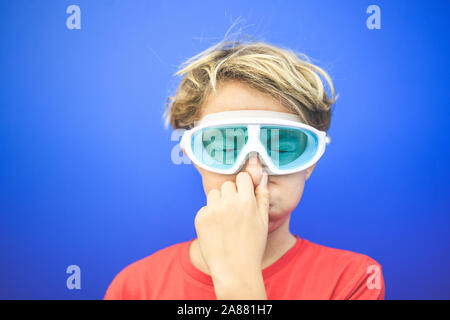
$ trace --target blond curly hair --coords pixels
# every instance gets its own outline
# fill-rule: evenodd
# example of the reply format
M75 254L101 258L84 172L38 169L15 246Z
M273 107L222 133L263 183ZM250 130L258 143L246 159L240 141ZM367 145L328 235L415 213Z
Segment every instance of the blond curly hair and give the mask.
M299 115L303 122L323 131L328 131L331 120L331 107L337 99L332 81L327 73L319 67L311 63L306 55L260 41L253 41L231 40L225 39L182 63L179 70L174 75L183 76L175 95L167 97L165 115L167 127L169 122L174 129L185 129L192 128L195 121L200 120L202 106L212 91L216 92L218 85L228 80L237 80L262 92L269 94L295 113ZM328 84L331 94L327 95L324 84ZM323 84L321 77L325 80Z

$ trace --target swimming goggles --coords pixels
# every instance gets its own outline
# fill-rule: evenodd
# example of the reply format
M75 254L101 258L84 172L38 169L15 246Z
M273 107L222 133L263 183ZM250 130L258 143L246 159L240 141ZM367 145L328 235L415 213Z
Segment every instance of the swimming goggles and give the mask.
M325 151L325 146L331 142L331 138L325 132L303 123L297 115L280 112L257 110L241 110L208 114L204 117L191 129L185 131L179 144L185 151L188 157L198 166L206 170L222 174L234 174L240 171L242 167L252 155L257 155L268 174L275 175L291 174L308 168L317 162Z

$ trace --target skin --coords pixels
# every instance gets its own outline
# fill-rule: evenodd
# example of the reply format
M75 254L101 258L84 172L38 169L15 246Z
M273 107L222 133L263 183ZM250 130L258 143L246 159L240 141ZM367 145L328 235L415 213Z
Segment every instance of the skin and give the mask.
M289 229L290 214L301 200L305 183L309 178L316 164L305 170L294 174L275 176L268 175L265 183L263 166L258 157L249 159L240 172L234 175L222 175L196 167L202 178L204 191L207 198L207 204L198 211L195 220L197 235L190 246L189 255L194 266L212 276L217 299L267 299L262 274L262 270L276 261L295 245L296 239ZM202 107L201 118L210 113L239 110L263 110L290 113L294 113L271 96L249 87L238 81L227 81L219 85L216 94L212 93Z

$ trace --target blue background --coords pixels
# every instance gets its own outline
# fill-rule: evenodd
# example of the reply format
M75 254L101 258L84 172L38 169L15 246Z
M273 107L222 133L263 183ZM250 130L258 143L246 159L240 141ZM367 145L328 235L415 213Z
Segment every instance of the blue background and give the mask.
M164 129L162 117L167 96L173 94L179 82L173 75L181 62L222 39L229 27L239 16L245 20L240 26L244 32L271 43L304 52L331 74L340 97L335 105L330 131L332 142L307 184L300 204L292 214L291 232L316 243L367 254L383 265L387 299L450 299L449 165L450 109L448 98L450 1L189 1L36 1L14 1L0 2L0 290L0 299L101 299L115 275L127 265L160 249L195 237L194 216L205 200L200 177L192 165L174 165L170 155L178 141L171 141L171 130ZM66 269L71 263L81 267L81 290L67 290ZM68 30L66 7L75 3L81 7L81 30ZM381 30L368 30L366 9L372 3L381 7Z

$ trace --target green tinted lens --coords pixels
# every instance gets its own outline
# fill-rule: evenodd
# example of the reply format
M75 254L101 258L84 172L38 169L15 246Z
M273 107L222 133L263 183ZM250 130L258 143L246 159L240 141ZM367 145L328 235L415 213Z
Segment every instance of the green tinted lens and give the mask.
M317 137L311 132L307 130L299 128L294 128L279 126L262 126L260 130L260 139L268 154L271 159L276 166L282 169L288 169L294 167L300 166L310 160L317 148Z
M192 148L195 155L204 164L220 169L227 169L232 167L236 161L241 151L247 142L248 138L248 134L246 126L220 126L218 127L211 127L205 128L194 133L192 141Z

